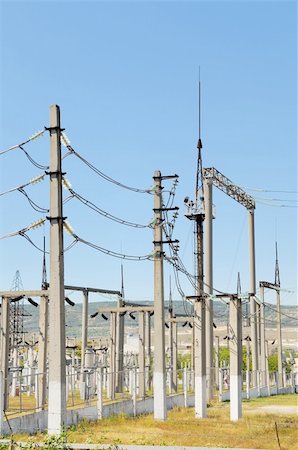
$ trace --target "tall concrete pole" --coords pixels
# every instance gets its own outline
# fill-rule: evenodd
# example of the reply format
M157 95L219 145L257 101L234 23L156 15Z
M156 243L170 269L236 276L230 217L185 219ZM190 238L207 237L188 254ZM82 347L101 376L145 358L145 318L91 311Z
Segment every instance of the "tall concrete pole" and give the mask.
M154 204L155 219L154 236L154 323L154 372L153 376L154 394L154 419L161 420L166 420L167 416L166 399L166 380L165 357L165 331L164 308L164 288L163 265L163 235L161 223L162 223L162 196L161 171L156 171L153 178L155 183Z
M0 366L0 370L3 375L3 400L4 410L8 409L8 373L9 351L9 330L10 308L10 299L6 297L2 297L1 318L1 343ZM2 402L1 398L0 402Z
M277 343L278 365L278 386L280 387L284 387L283 376L282 355L282 338L281 321L280 300L280 290L276 288L276 300L277 322Z
M172 388L173 384L174 371L173 360L173 350L174 352L173 345L173 323L170 319L168 325L169 326L168 331L168 344L170 360L170 385ZM168 318L171 319L173 318L172 295L171 290L171 280L170 282L170 286L169 303L168 314Z
M138 356L139 378L139 396L142 398L146 397L145 396L145 313L140 311L138 315L139 319L139 352Z
M215 381L217 389L219 388L219 336L215 336Z
M147 358L148 376L148 388L151 389L151 383L152 385L151 376L151 319L150 312L146 312L147 322L145 329L146 346L145 344L145 346L147 350Z
M257 327L256 308L256 303L255 299L256 287L255 264L255 243L254 220L254 209L248 209L248 231L249 253L249 276L250 274L249 282L250 304L251 326L251 342L252 364L252 381L253 387L256 387L257 383L258 357Z
M261 300L260 309L260 359L261 381L261 386L265 386L266 384L266 346L265 325L265 314L264 293L264 286L260 286L260 296Z
M123 388L123 363L124 341L124 323L125 317L123 313L117 313L117 319L116 342L116 371L117 375L116 380L116 392L122 392ZM117 307L119 308L124 306L123 298L119 296L117 300Z
M48 297L40 297L39 314L39 329L38 352L38 402L37 406L39 410L43 409L45 408L47 388L47 351L48 343L47 345L48 337Z
M80 378L82 384L85 380L85 371L84 373L85 365L85 356L88 340L88 291L84 289L83 293L82 314L82 329L81 356L81 371Z
M213 226L212 222L213 218L212 205L212 179L204 179L205 219L205 292L209 294L213 294ZM209 297L206 300L206 371L207 393L207 402L209 402L213 395L213 389L214 377L213 370L214 364L213 359L213 302Z
M194 320L193 324L194 330L194 365L195 387L195 416L198 418L203 418L207 416L206 389L206 337L205 322L206 318L205 303L203 280L203 214L198 214L196 218L197 233L197 274L196 297L194 305Z
M178 352L178 342L177 323L175 322L173 322L173 361L172 365L173 375L173 381L174 389L177 393L178 388L177 377L177 372Z
M110 398L113 399L115 398L115 394L116 368L116 335L117 317L115 312L111 312L110 317L111 322L110 325L110 363L109 372L110 370L109 381L110 379L109 386L110 390L109 395Z
M64 275L63 225L62 190L61 156L60 137L61 132L60 123L60 110L58 105L52 105L50 109L50 223L50 286L49 309L49 382L48 415L48 434L61 434L61 427L65 424L66 401L66 378L65 355L65 338Z
M233 422L239 420L242 416L242 322L241 299L235 298L230 300L230 418Z

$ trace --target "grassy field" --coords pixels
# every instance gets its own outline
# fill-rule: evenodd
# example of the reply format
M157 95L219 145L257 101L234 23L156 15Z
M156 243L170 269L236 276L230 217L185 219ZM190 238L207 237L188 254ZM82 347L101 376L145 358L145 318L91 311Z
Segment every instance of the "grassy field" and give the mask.
M243 401L243 418L236 423L231 423L229 419L229 403L214 403L208 409L208 419L194 419L194 408L177 408L169 412L167 422L155 422L152 415L143 416L136 418L131 418L124 415L111 417L97 422L89 422L85 421L76 426L71 427L67 432L67 441L75 443L110 444L170 445L201 446L270 449L270 450L279 449L275 426L276 422L280 443L280 449L285 450L298 450L298 415L282 414L259 414L256 408L269 405L292 406L297 405L298 395L275 396L247 401ZM30 441L41 442L46 439L46 434L39 434L31 437L23 435L14 436L14 440L26 442Z

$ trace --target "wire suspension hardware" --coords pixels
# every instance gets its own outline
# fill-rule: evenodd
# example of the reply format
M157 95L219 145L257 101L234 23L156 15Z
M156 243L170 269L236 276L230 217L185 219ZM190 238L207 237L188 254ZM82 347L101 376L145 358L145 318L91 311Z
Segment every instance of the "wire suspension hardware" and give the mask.
M45 129L40 131L39 131L30 136L28 139L20 143L9 148L5 150L0 151L0 155L1 155L13 150L18 149L30 142L37 139L43 135L45 131Z

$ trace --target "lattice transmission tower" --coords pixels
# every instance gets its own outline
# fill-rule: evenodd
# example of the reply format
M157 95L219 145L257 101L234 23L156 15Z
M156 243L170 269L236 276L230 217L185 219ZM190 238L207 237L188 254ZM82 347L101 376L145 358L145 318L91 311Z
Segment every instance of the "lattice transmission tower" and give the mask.
M18 300L20 301L11 302L10 309L10 352L23 341L24 331L24 318L25 314L24 305L24 299ZM11 291L18 291L23 290L23 285L21 277L19 270L17 270L11 285Z

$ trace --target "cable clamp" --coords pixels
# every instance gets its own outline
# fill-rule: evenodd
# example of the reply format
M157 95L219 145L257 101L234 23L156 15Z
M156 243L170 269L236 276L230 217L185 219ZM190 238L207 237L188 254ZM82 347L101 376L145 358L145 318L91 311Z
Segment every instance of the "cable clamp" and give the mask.
M53 126L55 127L44 127L45 131L49 131L51 132L53 130L57 131L59 130L60 132L65 131L65 128L62 128L58 126Z
M58 171L45 171L45 174L48 175L52 176L53 175L59 175L61 174L62 176L66 174L66 172Z
M63 221L67 219L67 217L63 217L59 216L54 217L46 216L46 219L50 221L50 222L54 220L61 220Z

